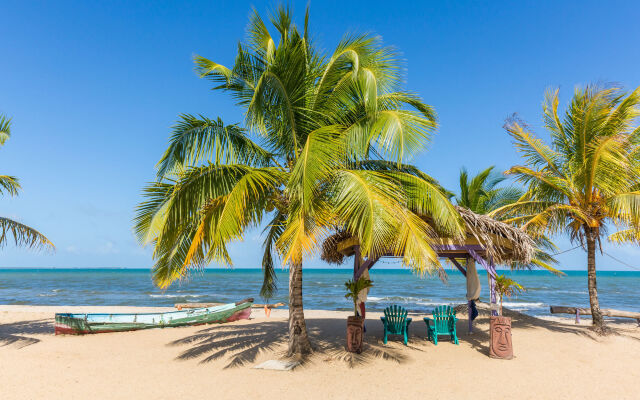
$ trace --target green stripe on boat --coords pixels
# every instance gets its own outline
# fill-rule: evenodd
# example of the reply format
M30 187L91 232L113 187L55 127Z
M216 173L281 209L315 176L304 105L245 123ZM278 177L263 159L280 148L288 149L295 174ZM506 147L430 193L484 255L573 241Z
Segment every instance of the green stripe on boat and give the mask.
M235 303L230 303L219 306L161 313L82 314L60 313L55 313L55 334L85 334L126 331L156 328L172 327L230 322L242 319L248 319L251 313L251 307L254 298L248 298Z

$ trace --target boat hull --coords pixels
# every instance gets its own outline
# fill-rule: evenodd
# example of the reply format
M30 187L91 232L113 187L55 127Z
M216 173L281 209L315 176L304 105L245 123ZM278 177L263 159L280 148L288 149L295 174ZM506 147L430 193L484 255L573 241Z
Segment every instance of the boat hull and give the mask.
M230 322L249 318L251 313L252 298L240 302L214 307L162 313L112 314L73 314L59 313L55 315L55 334L72 334L76 335L139 330L146 329L209 324Z

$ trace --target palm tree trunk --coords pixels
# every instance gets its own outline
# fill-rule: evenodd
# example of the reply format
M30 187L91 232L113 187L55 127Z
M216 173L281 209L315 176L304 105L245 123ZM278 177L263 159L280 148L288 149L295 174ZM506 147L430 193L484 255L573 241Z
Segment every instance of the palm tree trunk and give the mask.
M289 270L289 339L288 356L300 356L311 353L312 351L306 327L303 308L302 285L302 265L291 263Z
M600 309L597 290L596 275L596 262L595 258L596 254L596 233L593 227L585 227L587 244L588 262L588 287L590 303L592 315L592 322L595 329L601 332L604 328L604 320Z

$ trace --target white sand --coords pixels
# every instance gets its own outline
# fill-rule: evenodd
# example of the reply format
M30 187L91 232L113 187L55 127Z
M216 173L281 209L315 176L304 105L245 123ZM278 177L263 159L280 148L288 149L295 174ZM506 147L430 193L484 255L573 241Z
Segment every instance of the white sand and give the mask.
M414 316L409 347L394 339L383 346L379 314L368 314L365 351L361 356L344 352L346 312L306 311L308 325L316 351L309 361L290 372L256 370L249 367L284 355L286 336L286 310L274 310L267 320L263 311L254 309L254 319L221 325L175 328L81 336L53 336L53 312L118 312L163 310L159 308L0 306L0 399L282 399L502 399L640 399L640 330L635 323L615 324L616 335L600 338L591 334L586 325L575 326L571 320L543 320L512 313L515 359L508 361L489 359L488 354L488 322L484 313L476 321L476 334L467 335L465 315L458 324L460 346L441 340L437 347L425 340L425 328L420 316Z

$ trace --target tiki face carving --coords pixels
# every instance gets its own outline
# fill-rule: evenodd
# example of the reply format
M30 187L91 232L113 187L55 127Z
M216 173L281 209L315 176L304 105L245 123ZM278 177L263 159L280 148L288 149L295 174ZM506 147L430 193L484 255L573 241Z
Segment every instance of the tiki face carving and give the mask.
M349 322L347 326L347 350L350 352L354 352L359 353L362 351L363 335L362 321L358 321L356 322Z
M362 330L360 327L351 325L353 326L348 326L348 337L350 341L349 346L350 349L353 349L357 351L360 347L362 343Z
M511 330L511 319L507 317L495 317L491 317L490 335L491 339L490 348L490 356L495 358L510 359L513 357L513 352Z

